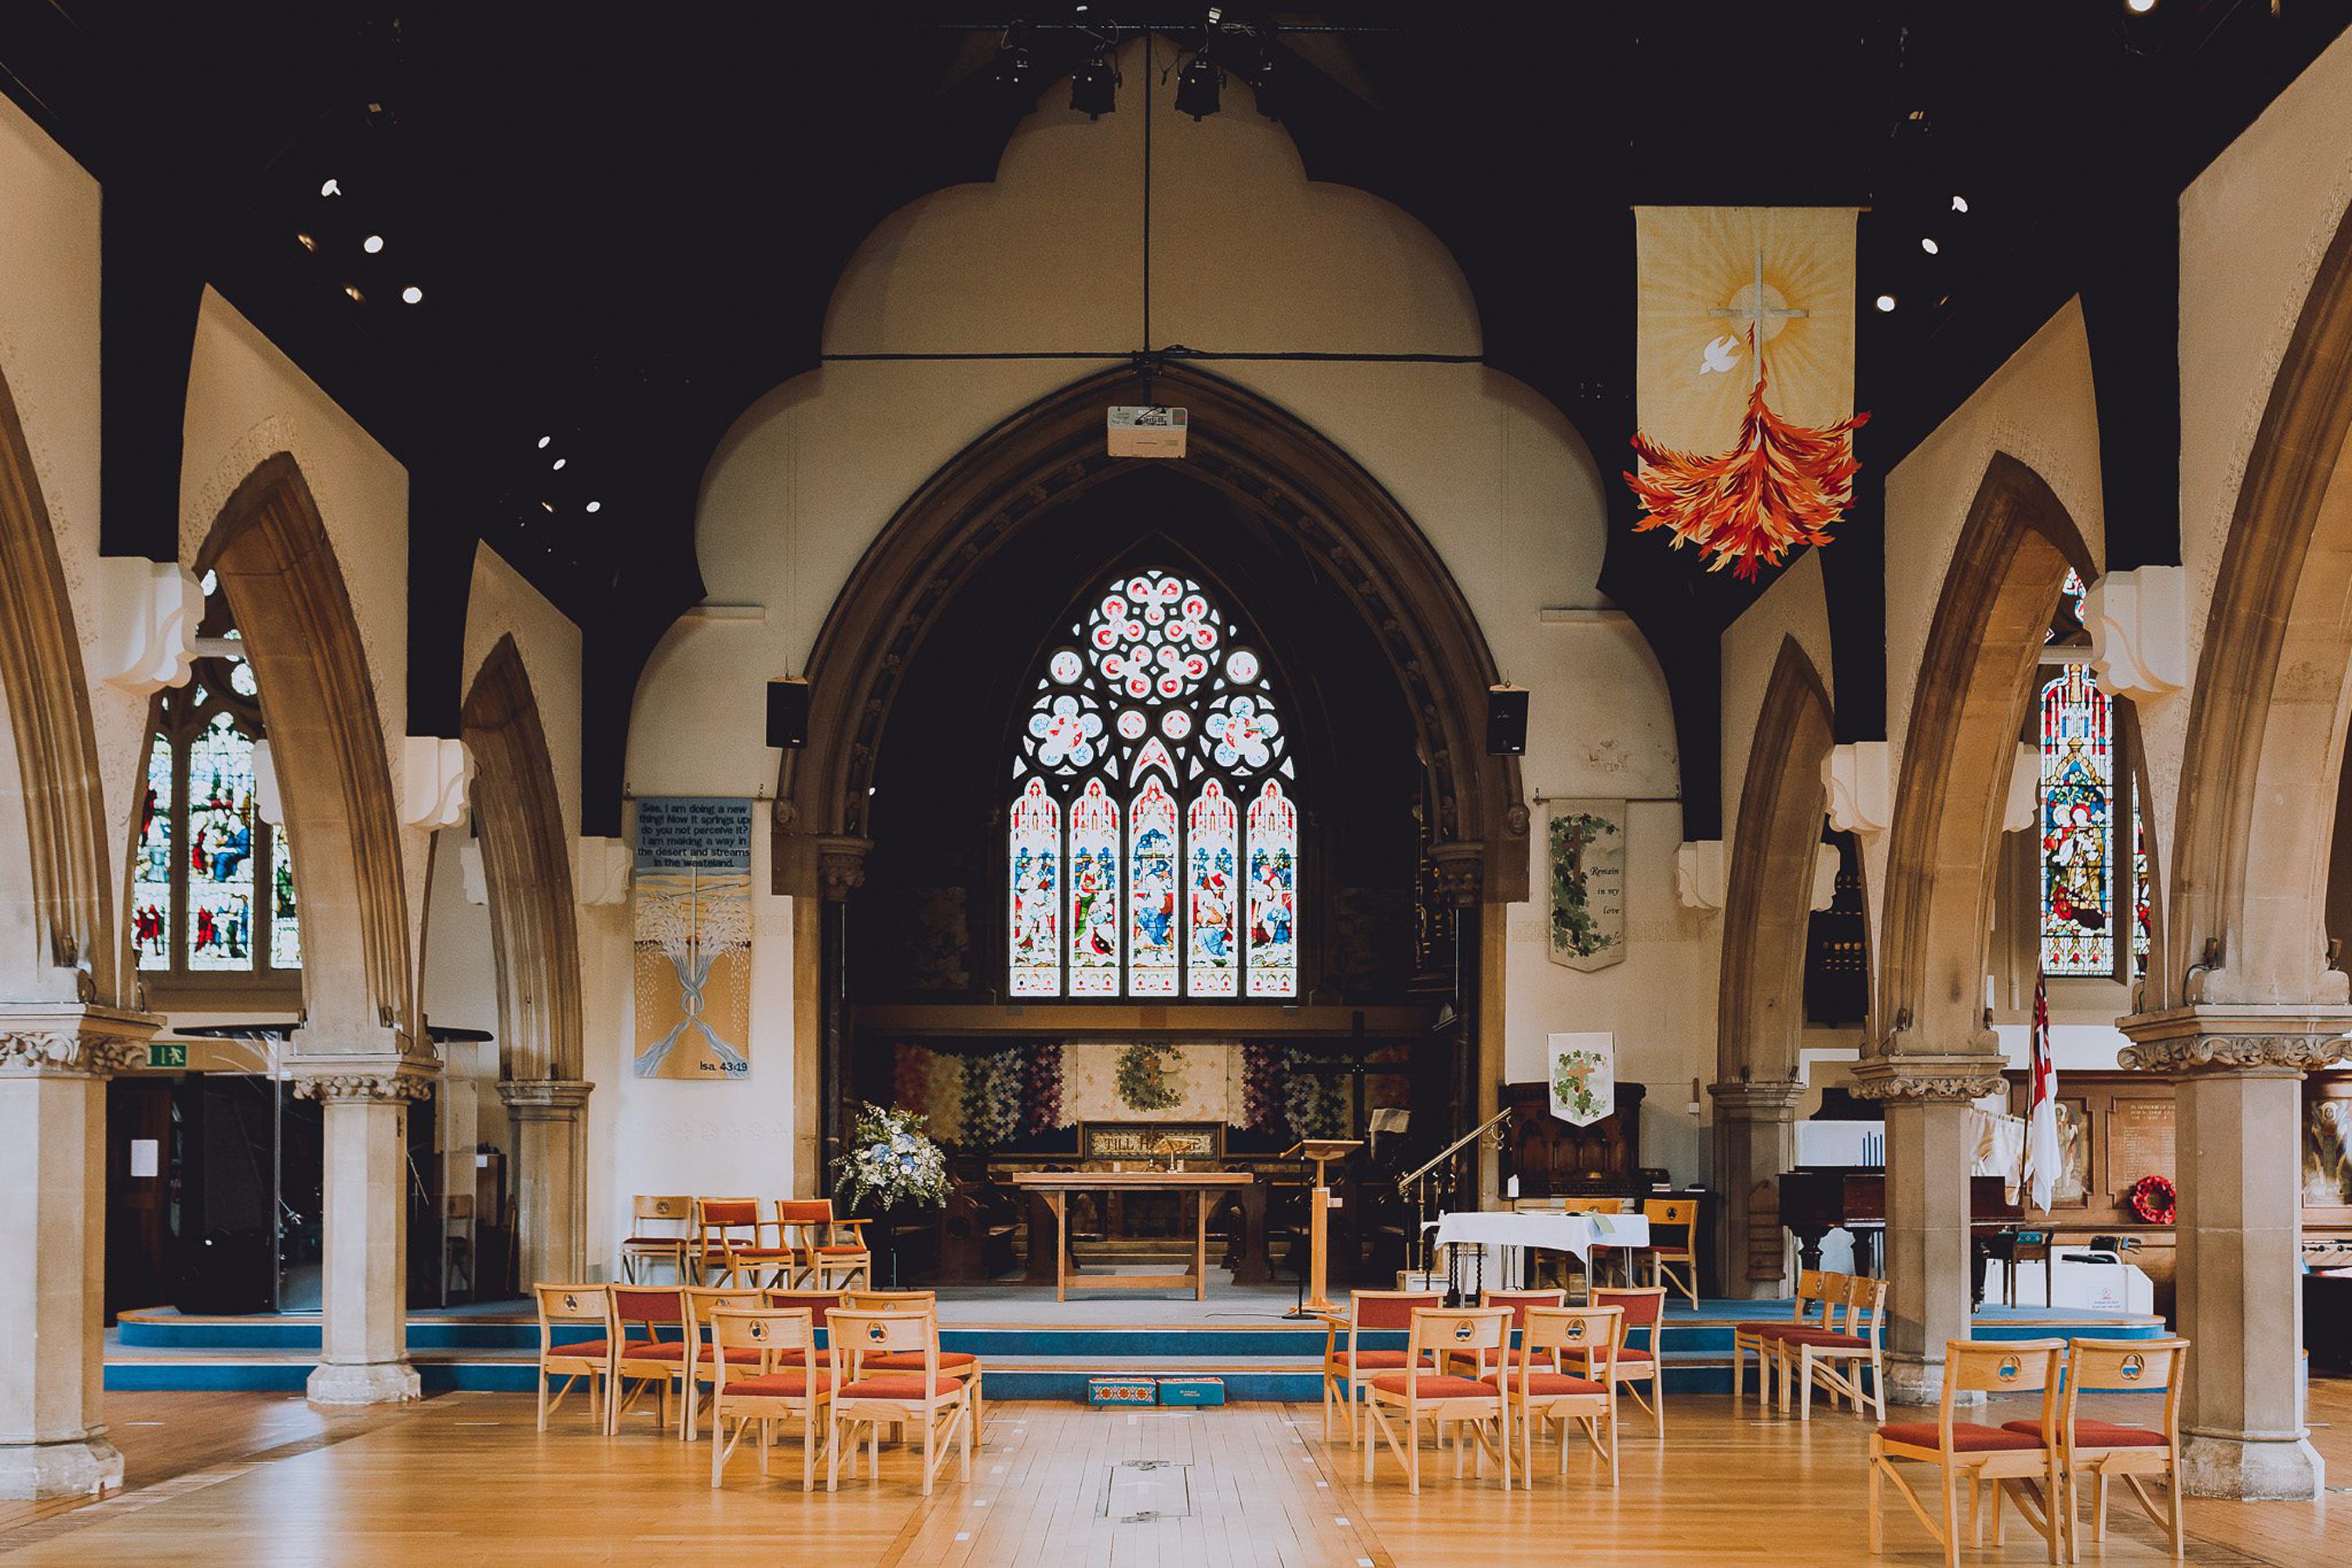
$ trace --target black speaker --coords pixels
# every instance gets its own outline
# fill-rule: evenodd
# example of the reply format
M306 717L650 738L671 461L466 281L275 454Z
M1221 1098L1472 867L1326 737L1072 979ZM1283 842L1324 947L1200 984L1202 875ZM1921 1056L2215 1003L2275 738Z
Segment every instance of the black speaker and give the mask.
M1529 695L1528 689L1499 684L1489 689L1486 724L1486 752L1491 754L1525 754L1528 728Z
M789 679L770 681L767 688L766 743L772 748L799 749L805 744L809 710L809 687L804 679Z

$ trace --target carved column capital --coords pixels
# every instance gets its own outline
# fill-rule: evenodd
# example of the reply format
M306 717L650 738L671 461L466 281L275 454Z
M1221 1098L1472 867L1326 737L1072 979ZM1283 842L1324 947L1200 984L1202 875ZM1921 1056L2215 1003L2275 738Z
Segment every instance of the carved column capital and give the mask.
M1999 1092L2005 1087L2003 1058L1979 1053L1929 1055L1916 1053L1867 1058L1853 1068L1853 1092L1858 1098L1879 1100L1967 1102Z
M1485 844L1480 841L1449 841L1432 845L1428 852L1434 890L1442 903L1453 907L1466 907L1482 902L1485 879Z
M343 1059L323 1058L298 1059L291 1067L296 1096L323 1103L405 1103L425 1100L432 1092L436 1074L435 1064L413 1057L354 1057Z
M163 1017L127 1010L69 1003L0 1003L0 1077L106 1077L146 1065L146 1042L164 1024Z
M1755 1121L1785 1121L1793 1120L1796 1109L1802 1101L1807 1086L1800 1079L1760 1079L1720 1082L1710 1086L1708 1091L1713 1100L1719 1118Z
M2117 1055L2125 1068L2173 1077L2199 1074L2300 1075L2352 1057L2352 1007L2330 1004L2302 1005L2198 1004L2120 1019L2117 1026L2133 1043Z
M594 1085L585 1080L529 1079L501 1081L497 1085L499 1096L512 1116L519 1120L573 1121L579 1120Z
M844 901L865 882L866 859L873 847L873 840L861 837L840 835L819 835L815 838L819 893L827 902Z

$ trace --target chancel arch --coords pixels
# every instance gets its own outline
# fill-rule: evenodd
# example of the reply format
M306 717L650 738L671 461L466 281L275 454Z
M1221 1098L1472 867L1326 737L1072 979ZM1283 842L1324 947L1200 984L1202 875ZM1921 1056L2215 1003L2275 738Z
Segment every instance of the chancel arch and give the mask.
M1719 1248L1726 1287L1738 1295L1778 1296L1783 1285L1784 1247L1771 1192L1775 1179L1795 1164L1794 1113L1803 1092L1799 1054L1805 1023L1805 964L1826 800L1822 767L1832 746L1832 710L1818 672L1795 638L1786 637L1768 683L1740 794L1724 910L1715 1107L1716 1170L1725 1203Z

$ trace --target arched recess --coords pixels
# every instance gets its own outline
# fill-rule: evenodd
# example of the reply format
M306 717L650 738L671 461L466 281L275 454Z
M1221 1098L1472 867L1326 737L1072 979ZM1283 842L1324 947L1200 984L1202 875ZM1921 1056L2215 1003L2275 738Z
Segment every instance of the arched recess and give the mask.
M0 378L0 692L5 694L17 777L8 782L21 791L26 822L22 877L29 893L33 951L0 954L0 984L16 990L44 973L88 969L94 1000L120 1004L119 980L125 971L125 936L114 918L107 827L94 729L70 599L21 422L5 378Z
M1873 1037L1889 1052L1948 1054L1992 1049L1982 1017L1990 902L2004 809L2020 733L2032 699L2032 676L2068 567L2092 580L2097 572L2080 531L2046 482L2024 463L1996 452L1973 500L1931 623L1904 746L1886 873L1887 886L1873 1013Z
M583 1048L580 952L568 844L552 764L534 694L513 637L506 636L490 650L462 704L461 734L478 765L472 798L480 837L499 990L501 1079L520 1081L580 1079Z
M1741 790L1725 907L1719 1010L1718 1077L1723 1082L1790 1080L1797 1077L1804 1009L1804 960L1813 879L1827 802L1821 767L1833 743L1831 704L1817 670L1794 637L1784 637L1767 687Z
M311 1049L387 1048L381 1033L389 1028L413 1040L416 1032L397 806L375 695L347 587L308 484L292 456L282 451L263 460L229 497L199 552L196 570L217 572L258 683L302 901L306 1030Z
M1300 540L1354 600L1380 641L1413 711L1437 813L1432 841L1463 847L1442 862L1471 900L1513 902L1528 896L1528 816L1516 758L1486 755L1481 724L1496 666L1465 597L1419 527L1368 471L1326 438L1270 401L1191 366L1162 365L1150 380L1128 366L1075 383L1006 420L941 468L907 501L858 563L823 625L807 666L812 698L807 748L785 753L778 788L776 877L779 892L844 891L867 833L867 801L880 738L901 676L940 613L987 556L1033 514L1077 496L1119 469L1105 450L1103 411L1109 404L1169 403L1190 408L1189 451L1182 468Z
M2203 637L2187 731L2168 918L2150 967L2144 1013L2185 1003L2345 1004L2348 978L2326 965L2326 887L2352 676L2352 214L2347 214L2326 253L2273 383L2239 493Z

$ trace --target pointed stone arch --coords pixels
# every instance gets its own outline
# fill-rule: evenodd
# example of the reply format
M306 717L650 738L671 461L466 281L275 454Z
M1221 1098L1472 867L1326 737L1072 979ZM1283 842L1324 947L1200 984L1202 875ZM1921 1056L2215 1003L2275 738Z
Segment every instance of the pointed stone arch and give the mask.
M397 805L377 700L347 586L308 483L289 452L265 458L229 496L197 556L196 570L217 572L256 675L278 778L302 907L306 1052L405 1050L417 1028Z
M26 833L24 868L34 951L0 954L0 974L13 989L21 984L63 993L45 999L73 1000L77 987L68 972L87 968L91 999L120 1003L127 942L116 919L107 824L93 721L72 607L51 523L11 390L0 377L0 694L5 694L16 772L5 786L21 792Z

